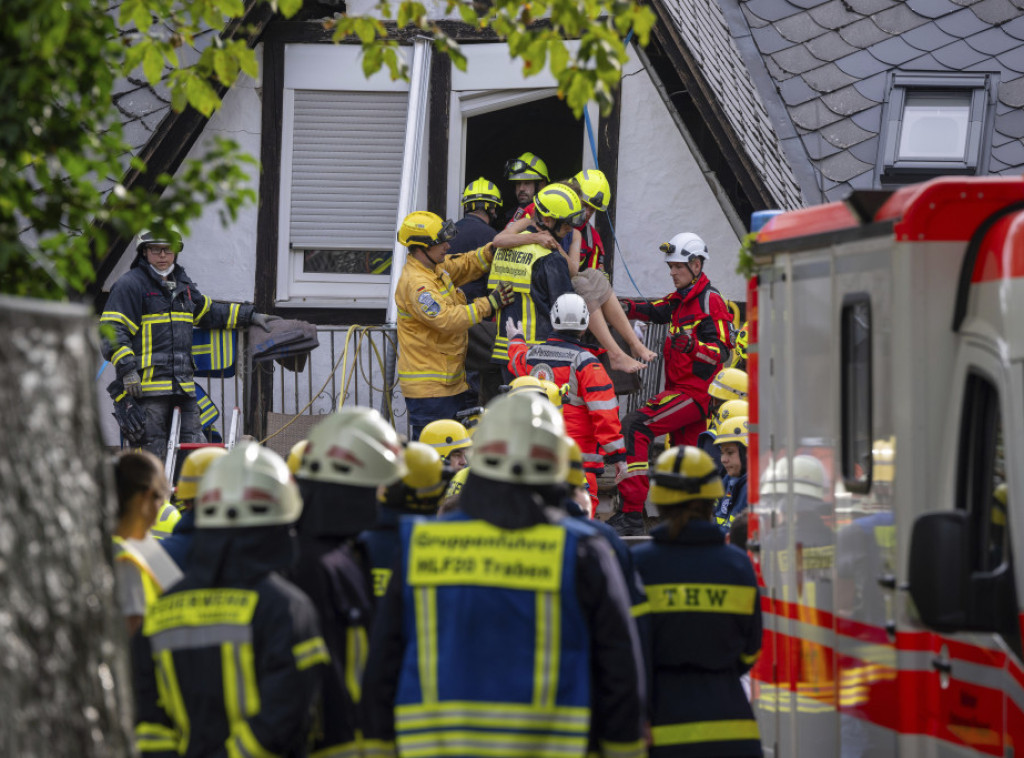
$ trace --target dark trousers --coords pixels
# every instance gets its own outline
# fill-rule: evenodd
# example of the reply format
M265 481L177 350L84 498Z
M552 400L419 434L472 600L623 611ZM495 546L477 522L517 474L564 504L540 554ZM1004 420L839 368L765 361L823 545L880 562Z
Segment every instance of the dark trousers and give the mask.
M411 440L418 440L423 427L433 421L441 419L455 419L456 412L476 406L476 395L470 392L466 392L446 397L422 398L405 398L406 405L409 415L409 434Z
M179 406L181 410L181 432L179 442L195 443L206 441L201 429L200 414L195 398L184 395L160 395L158 396L144 396L140 401L146 413L145 432L141 447L155 455L163 462L167 456L167 447L173 409Z

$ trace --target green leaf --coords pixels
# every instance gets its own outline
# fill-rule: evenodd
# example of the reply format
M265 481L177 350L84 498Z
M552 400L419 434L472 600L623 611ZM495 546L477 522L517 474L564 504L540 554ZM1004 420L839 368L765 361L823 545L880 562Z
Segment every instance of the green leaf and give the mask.
M222 103L213 88L203 79L197 76L190 76L187 81L185 91L189 104L205 116L210 116Z
M548 51L550 58L550 69L552 74L557 78L565 69L569 60L569 52L563 41L559 39L554 39L548 42Z
M302 0L279 0L279 9L281 14L287 18L290 18L296 14L302 7Z
M162 78L163 68L163 58L156 46L151 43L144 43L146 46L143 59L143 70L146 77L150 84L156 84Z

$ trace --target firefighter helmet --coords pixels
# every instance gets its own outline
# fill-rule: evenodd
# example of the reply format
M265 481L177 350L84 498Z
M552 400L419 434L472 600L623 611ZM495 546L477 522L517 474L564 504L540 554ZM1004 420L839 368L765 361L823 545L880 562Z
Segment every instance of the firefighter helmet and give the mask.
M739 369L733 368L724 368L718 372L708 388L708 392L711 396L721 400L743 400L747 399L749 381L747 373Z
M505 178L510 181L541 181L546 182L550 181L548 170L544 161L531 152L525 152L518 157L507 162L505 168Z
M536 390L543 391L543 386L540 379L531 375L526 375L513 378L508 386L508 394L516 394L530 390Z
M582 170L573 177L580 188L580 197L583 202L600 212L606 211L610 201L611 194L609 182L602 171L594 169Z
M160 234L154 231L148 230L144 230L139 233L136 251L141 256L148 245L168 245L175 254L180 253L183 249L183 242L181 234L174 229L170 229L166 234Z
M563 403L562 399L563 395L563 390L552 381L545 379L540 379L541 387L548 399L556 408L561 409Z
M297 521L302 511L302 499L285 461L277 453L254 442L246 442L213 461L199 483L196 499L196 526L203 529L212 528L259 527L291 524Z
M747 353L749 342L749 330L747 322L743 322L735 336L735 346L733 352L733 356L734 364L747 359Z
M435 512L438 501L444 492L446 484L443 477L443 463L439 452L429 445L418 441L409 441L405 447L404 456L407 472L399 481L393 483L382 492L380 498L381 502L391 507L416 511Z
M666 254L665 263L688 263L696 257L708 260L709 256L707 245L702 238L692 232L686 232L675 235L669 242L660 244L659 249Z
M228 453L224 447L211 445L207 447L201 447L190 452L183 462L175 490L175 497L179 502L194 499L197 493L199 483L203 475L214 461Z
M398 230L397 237L399 243L406 247L415 246L420 246L428 248L451 240L455 235L457 230L453 222L428 211L414 211L406 216Z
M286 459L287 464L293 475L296 475L301 467L302 459L309 444L308 440L301 440L292 446Z
M297 477L312 481L361 487L375 487L389 484L405 475L406 471L398 435L376 410L362 407L346 407L329 415L311 429L308 446Z
M719 445L727 443L737 443L748 448L748 418L745 416L734 416L728 420L720 423L714 444Z
M580 199L576 192L565 184L555 183L548 186L538 192L534 198L534 205L538 213L542 216L569 223L572 226L581 226L586 219Z
M793 457L792 462L793 493L819 500L824 500L826 476L824 467L820 460L811 455L802 454ZM790 458L783 457L767 468L762 478L760 495L783 495L787 493L790 474Z
M588 329L590 317L589 309L584 298L577 294L571 292L560 295L553 304L550 314L552 328L557 331L565 331L582 332Z
M446 459L454 450L468 448L473 444L467 429L460 422L449 419L439 419L429 423L421 430L419 441L435 449L441 457Z
M500 191L494 183L482 177L480 177L467 185L462 194L461 205L464 207L471 204L479 203L484 205L488 205L492 204L499 207L502 205L502 199ZM475 205L470 209L476 209Z
M491 480L523 485L547 485L564 483L568 477L569 463L564 421L561 414L551 403L531 392L498 396L491 402L475 436L470 462L473 474Z
M723 485L715 464L710 455L699 448L688 446L679 446L668 449L659 455L653 470L649 474L652 485L649 492L651 503L659 507L679 505L694 500L713 500L724 495Z
M720 407L716 416L717 426L719 429L723 423L731 418L749 416L749 404L744 400L728 400Z
M582 451L578 443L571 437L567 436L566 439L569 446L569 471L566 482L573 487L587 487L587 482L583 466L583 456Z

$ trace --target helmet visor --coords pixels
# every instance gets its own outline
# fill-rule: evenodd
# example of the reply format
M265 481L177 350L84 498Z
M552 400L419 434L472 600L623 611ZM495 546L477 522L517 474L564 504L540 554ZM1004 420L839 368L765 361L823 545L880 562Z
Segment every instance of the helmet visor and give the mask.
M455 237L457 233L457 229L453 221L449 219L446 219L436 237L434 244L442 244L449 241Z

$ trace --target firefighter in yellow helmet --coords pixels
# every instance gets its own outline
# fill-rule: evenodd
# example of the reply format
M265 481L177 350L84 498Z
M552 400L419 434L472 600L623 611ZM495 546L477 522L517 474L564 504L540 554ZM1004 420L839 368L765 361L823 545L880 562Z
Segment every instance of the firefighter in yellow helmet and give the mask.
M516 158L509 160L505 167L505 177L512 185L516 203L516 209L508 214L507 221L516 221L522 216L536 194L541 191L550 181L547 165L541 158L531 152L525 152Z
M163 539L161 544L182 570L186 570L195 532L195 511L194 506L200 480L212 463L227 454L227 450L221 445L211 445L190 451L182 464L174 495L182 509L180 518L171 535Z
M445 258L449 242L455 235L455 224L427 211L415 211L404 219L398 231L398 241L407 247L409 254L398 282L395 296L398 310L398 379L409 413L411 438L417 438L425 424L440 418L453 418L458 411L476 404L466 380L465 361L468 344L468 330L512 300L511 283L496 283L494 292L469 302L457 286L486 274L490 269L494 249L489 244L457 257Z
M725 473L723 480L724 494L715 504L714 517L723 533L727 533L736 517L745 512L748 504L747 496L748 482L748 418L744 416L732 416L720 423L714 445L720 450L720 464Z
M457 472L464 468L468 465L467 453L473 444L468 431L460 422L449 419L440 419L425 426L420 435L418 441L431 447L438 452L442 460L453 472Z
M660 454L651 473L650 501L658 506L663 522L652 531L652 540L633 548L634 563L647 589L651 638L649 653L653 678L649 713L652 755L700 755L761 756L758 727L739 677L751 668L761 648L762 622L756 576L748 556L737 547L725 544L725 536L712 519L713 501L724 494L722 484L712 458L696 447L674 447Z
M388 590L379 607L364 685L368 748L378 754L442 755L453 740L464 746L465 754L531 758L555 753L582 758L587 752L591 726L601 754L637 758L646 754L642 728L644 689L636 634L623 577L601 536L570 518L551 519L551 509L560 503L568 473L568 449L562 417L547 400L526 393L495 398L475 435L470 475L462 491L459 510L432 521L406 519L401 524L402 550ZM551 680L558 660L558 687Z

